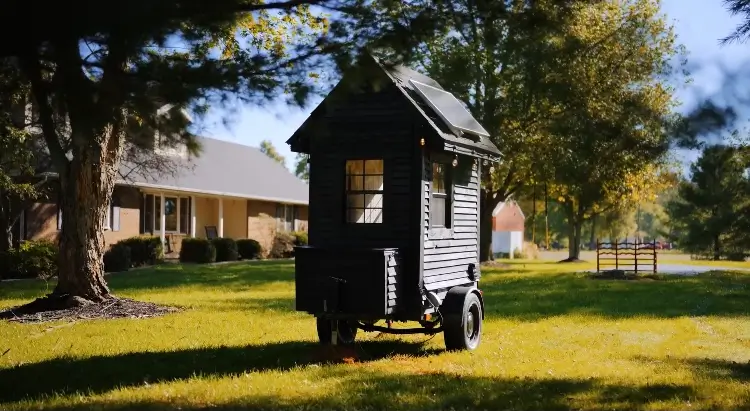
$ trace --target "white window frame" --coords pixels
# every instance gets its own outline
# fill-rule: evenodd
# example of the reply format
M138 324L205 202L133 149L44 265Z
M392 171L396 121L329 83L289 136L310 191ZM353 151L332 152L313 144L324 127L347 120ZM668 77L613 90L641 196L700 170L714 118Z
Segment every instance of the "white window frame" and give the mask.
M190 235L189 228L187 226L185 232L182 232L181 221L181 214L184 210L181 210L181 200L185 199L190 207L191 197L187 196L170 193L164 193L164 200L171 198L176 200L176 230L166 230L164 234ZM158 210L156 207L156 198L161 199L161 193L144 192L144 203L146 203L147 196L152 196L152 202L145 204L145 207L151 207L152 231L155 234L161 234L162 229L156 229L156 224L161 225L161 204ZM190 215L187 216L188 225L190 223ZM159 217L157 219L157 212L158 211Z
M294 232L299 231L299 221L297 218L297 206L293 204L277 203L276 208L276 230L279 232ZM289 230L286 229L287 225L287 221L286 216L290 214L287 213L291 213L292 218L291 225L291 229ZM284 212L282 217L279 216L279 207L283 208Z

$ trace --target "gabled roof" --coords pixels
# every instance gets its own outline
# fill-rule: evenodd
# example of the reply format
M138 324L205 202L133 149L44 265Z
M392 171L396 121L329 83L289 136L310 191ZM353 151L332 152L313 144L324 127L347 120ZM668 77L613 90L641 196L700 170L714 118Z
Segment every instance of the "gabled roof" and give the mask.
M204 137L199 137L202 148L200 156L185 161L186 167L180 169L176 176L152 176L148 178L133 172L127 180L119 183L141 187L192 192L210 195L217 195L298 204L308 204L309 186L282 165L271 159L255 147Z
M526 218L524 213L517 201L513 200L507 200L497 204L497 206L493 209L492 216L495 217L502 209L508 205L513 206L515 206L518 211L522 217L522 218Z
M369 54L363 57L359 64L360 68L367 64L376 64L381 74L385 74L390 81L401 91L405 99L443 142L445 150L461 152L494 160L498 159L500 155L498 148L486 137L467 138L455 133L437 113L428 105L411 85L410 80L414 80L439 89L444 90L436 81L407 67L400 65L389 66L382 64ZM305 146L299 140L309 136L308 131L321 121L319 117L325 115L325 99L311 114L303 124L286 142L294 149ZM345 75L339 84L343 83L349 75Z

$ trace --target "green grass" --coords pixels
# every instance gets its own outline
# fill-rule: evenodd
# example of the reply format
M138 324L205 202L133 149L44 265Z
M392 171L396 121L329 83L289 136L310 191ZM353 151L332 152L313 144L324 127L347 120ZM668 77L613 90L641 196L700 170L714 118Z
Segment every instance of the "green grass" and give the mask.
M446 353L441 337L363 335L357 348L359 360L352 364L329 364L319 360L324 353L316 343L314 319L294 311L293 264L268 262L213 266L168 266L109 276L109 284L118 295L184 307L188 310L158 318L135 320L123 319L25 325L0 322L0 410L98 410L214 409L225 410L360 409L419 410L457 409L572 410L727 410L750 409L750 273L712 273L695 277L634 281L591 280L573 272L587 266L515 261L509 270L484 270L483 286L487 309L483 342L476 352ZM46 292L42 282L0 283L0 306L14 306Z

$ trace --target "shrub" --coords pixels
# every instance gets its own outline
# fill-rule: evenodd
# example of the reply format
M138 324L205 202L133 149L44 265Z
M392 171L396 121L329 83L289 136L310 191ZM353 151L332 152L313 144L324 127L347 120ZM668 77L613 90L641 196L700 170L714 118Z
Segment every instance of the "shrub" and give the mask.
M239 257L242 259L258 259L262 258L262 247L258 241L251 239L241 239L236 241Z
M295 245L298 246L304 246L308 245L308 233L304 231L298 231L293 233L293 235L295 238Z
M215 258L216 262L231 261L235 261L239 259L238 247L236 241L231 238L216 238L211 241L216 251L216 256Z
M292 234L282 232L278 232L274 238L273 244L269 256L271 258L277 259L284 258L291 258L294 254L294 247L296 239Z
M104 270L107 272L120 272L129 270L132 266L131 249L127 244L117 243L112 246L103 256Z
M513 255L515 259L524 259L535 260L540 257L539 250L536 244L529 242L524 242L523 251L516 249L514 251L514 255Z
M153 265L163 260L164 256L164 249L160 237L150 236L136 236L121 241L117 243L129 247L130 251L131 265L134 266Z
M216 261L216 249L212 242L207 239L199 238L183 238L179 256L180 262L189 263L212 263Z
M9 250L0 257L0 268L5 272L4 276L8 278L37 278L48 279L58 274L58 246L52 242L45 240L22 242L18 248Z

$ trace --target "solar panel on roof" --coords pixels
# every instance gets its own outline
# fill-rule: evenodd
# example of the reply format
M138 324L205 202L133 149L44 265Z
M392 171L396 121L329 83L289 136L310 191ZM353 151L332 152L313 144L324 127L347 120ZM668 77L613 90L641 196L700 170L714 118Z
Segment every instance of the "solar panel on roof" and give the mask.
M483 137L489 137L489 134L475 118L468 112L460 101L450 93L445 91L411 79L410 82L420 95L447 124L456 129Z

